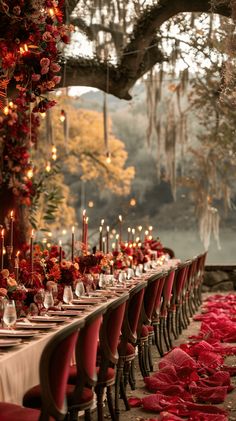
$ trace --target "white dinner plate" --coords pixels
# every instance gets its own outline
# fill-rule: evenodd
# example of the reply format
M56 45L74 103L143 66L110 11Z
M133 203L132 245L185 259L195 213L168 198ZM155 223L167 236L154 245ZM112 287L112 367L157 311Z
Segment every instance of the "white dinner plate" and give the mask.
M0 338L0 348L5 347L11 347L16 346L22 343L22 340L20 339L4 339Z
M70 310L72 311L76 310L80 311L89 310L91 309L91 306L90 305L78 304L63 304L62 307L62 309Z
M20 337L31 337L35 335L36 333L40 333L33 330L28 330L26 331L17 329L11 330L5 329L1 329L0 332L0 337Z
M49 316L33 316L28 318L29 321L32 322L37 322L35 323L41 322L45 323L60 322L68 321L69 320L68 317L60 317L55 315L51 315Z
M57 326L56 323L29 323L19 322L16 324L16 328L25 329L48 329L53 328Z
M79 316L83 315L81 311L75 310L53 310L48 312L50 313L48 314L55 315L65 318L65 316L71 316L71 317L75 316Z

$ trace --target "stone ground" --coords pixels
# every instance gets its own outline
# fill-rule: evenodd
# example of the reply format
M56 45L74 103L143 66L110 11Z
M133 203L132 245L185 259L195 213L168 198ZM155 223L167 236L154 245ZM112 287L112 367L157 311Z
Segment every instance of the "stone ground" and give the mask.
M153 412L148 412L144 411L140 408L133 408L129 411L125 410L122 399L120 401L120 407L121 411L120 416L120 421L142 421L149 418L156 418L158 421L158 414ZM228 394L225 403L218 406L225 408L229 413L229 421L236 421L236 378L232 378L232 384L235 385L235 390ZM127 391L127 397L142 397L150 393L146 391L144 385L143 380L139 369L138 362L136 359L136 390L132 392L128 386ZM195 321L191 320L191 322L189 326L176 341L172 341L174 345L177 346L182 343L188 341L188 337L195 334L199 332L200 326L200 322ZM155 363L154 367L154 371L156 370L160 359L159 355L156 349L155 345L153 345L153 360ZM225 363L229 365L236 365L236 356L230 356L225 359ZM109 420L109 413L106 404L104 410L105 414L105 418ZM93 412L92 416L92 420L95 421L97 420L96 413L97 412ZM211 294L203 294L203 299Z

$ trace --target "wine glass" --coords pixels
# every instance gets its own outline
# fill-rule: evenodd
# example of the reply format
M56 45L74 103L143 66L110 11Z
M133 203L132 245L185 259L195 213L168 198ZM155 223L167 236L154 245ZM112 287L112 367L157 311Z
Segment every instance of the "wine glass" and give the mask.
M126 273L127 271L127 278L128 280L132 279L132 278L134 275L134 270L131 268L127 268Z
M85 290L84 285L82 281L78 281L80 282L77 282L75 289L75 293L78 298L85 295Z
M44 289L39 289L34 296L34 301L38 307L39 311L40 312L43 306L44 302L45 293Z
M7 324L7 328L10 329L16 322L17 317L16 312L15 304L14 300L8 300L5 304L3 315L3 321L6 326Z
M44 301L43 302L44 306L47 310L54 305L54 300L53 298L52 291L45 291Z
M120 271L120 273L118 275L118 283L124 286L126 285L126 278L127 280L126 272L124 271Z
M73 299L73 294L71 286L65 286L64 288L63 297L63 301L67 304L71 304L71 303Z

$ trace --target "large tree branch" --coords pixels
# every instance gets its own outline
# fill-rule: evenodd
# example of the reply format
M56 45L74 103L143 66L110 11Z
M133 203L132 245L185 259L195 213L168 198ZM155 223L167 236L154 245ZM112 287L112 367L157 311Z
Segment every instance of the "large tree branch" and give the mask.
M91 59L68 59L66 75L63 82L64 86L89 86L97 88L123 99L131 99L129 91L138 79L142 76L156 64L164 61L165 59L158 47L158 41L155 34L162 24L172 17L179 13L188 12L195 12L216 13L230 18L231 14L230 0L220 1L213 8L211 0L160 0L157 4L146 8L136 23L132 36L121 57L120 63L116 66Z

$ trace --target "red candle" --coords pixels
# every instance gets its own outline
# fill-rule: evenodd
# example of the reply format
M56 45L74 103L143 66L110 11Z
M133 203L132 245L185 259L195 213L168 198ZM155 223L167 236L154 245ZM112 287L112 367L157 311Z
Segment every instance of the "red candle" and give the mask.
M14 216L13 209L10 213L10 247L13 248L13 230L14 220Z
M122 215L119 215L119 237L121 243L122 240Z
M88 222L89 218L87 216L85 219L85 250L87 253L88 245Z
M82 215L82 243L86 244L85 243L85 232L86 216L86 211L84 208Z
M75 242L74 233L74 229L75 229L73 225L72 230L72 241L71 254L71 258L73 264L74 262L74 250Z
M31 232L30 247L30 259L31 275L31 281L33 277L33 243L34 235L34 231L33 228Z
M59 241L59 263L61 263L62 259L62 243L60 239Z
M4 263L4 229L2 229L1 234L1 270L3 269Z

